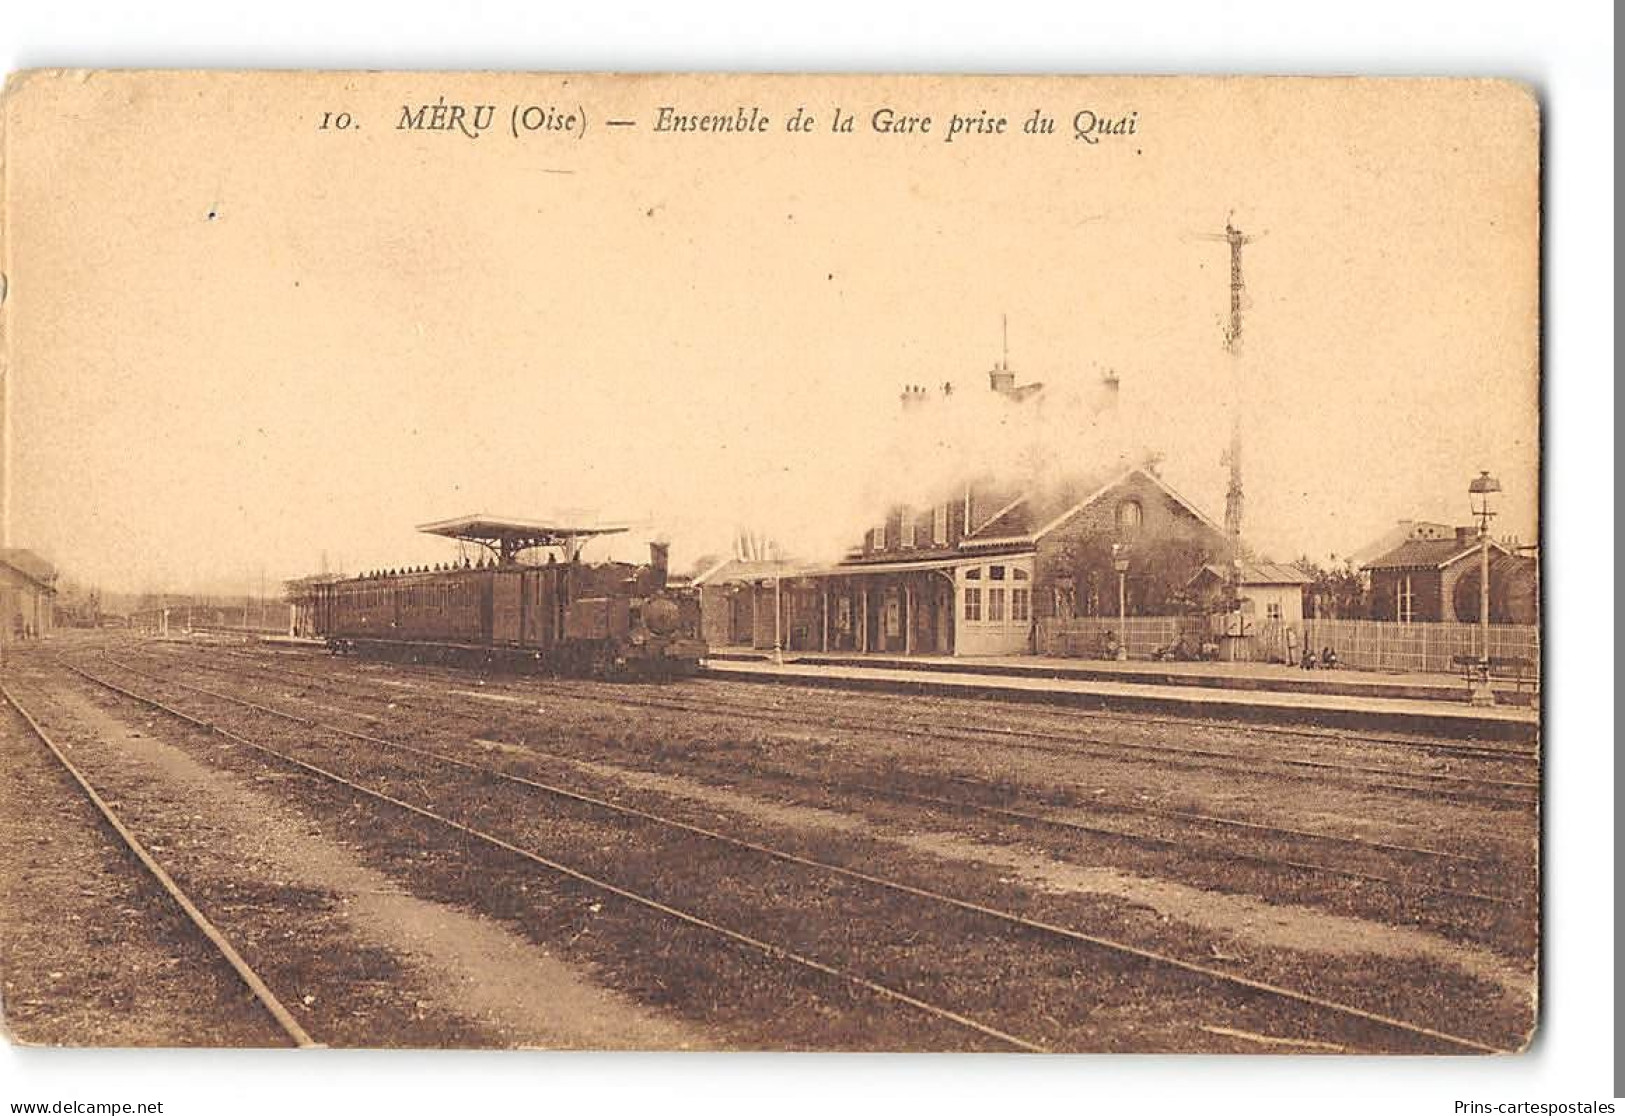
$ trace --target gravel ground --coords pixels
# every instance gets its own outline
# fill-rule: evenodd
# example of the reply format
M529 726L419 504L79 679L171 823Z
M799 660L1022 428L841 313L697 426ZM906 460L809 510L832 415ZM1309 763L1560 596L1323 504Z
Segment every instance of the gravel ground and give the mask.
M286 773L259 770L245 778L230 778L176 745L174 723L113 702L103 702L59 683L44 706L52 723L131 827L321 1043L337 1046L616 1048L685 1048L709 1045L702 1034L673 1024L605 990L586 976L487 919L420 900L398 882L366 866L323 819L289 799Z
M398 739L823 861L868 871L1506 1047L1521 1047L1533 1029L1536 817L1532 805L1428 800L1334 771L1323 782L1279 777L1282 756L1478 778L1531 779L1527 760L1410 751L1390 743L1271 735L1270 730L1072 720L1039 707L792 691L703 682L657 687L605 687L271 654L252 661L179 647L126 655L133 664L308 716ZM262 740L615 882L1062 1050L1427 1050L1430 1044L1052 939L974 914L774 860L650 823L305 728L127 674L119 680ZM506 956L510 973L548 959L626 1016L633 1044L791 1049L996 1049L998 1042L679 924L313 780L162 719L149 729L211 780L250 786L261 799L228 815L290 814L399 898L472 920L532 952ZM342 1041L520 1045L496 1001L445 979L424 1002L441 1023L364 1014ZM1438 849L1484 860L1473 865L1135 814L1137 808L1185 810ZM1086 833L869 793L872 787L1024 809L1123 834ZM1214 857L1225 848L1386 874L1396 882L1359 883ZM1010 746L978 727L1062 735L1066 726L1124 751ZM394 988L422 975L418 957L397 941L373 983ZM1497 908L1431 892L1441 885L1532 896L1529 904ZM1233 752L1239 762L1186 762L1127 746L1167 744ZM80 687L80 702L128 719L129 702ZM329 910L342 886L297 893L300 909ZM205 786L168 759L165 778ZM583 1043L616 1046L614 1024ZM326 979L340 984L355 966L338 961ZM154 764L125 756L131 779ZM320 682L272 673L291 669L321 676ZM585 999L563 1014L592 1018ZM776 719L748 717L751 701ZM966 732L919 728L950 721Z
M1535 928L1530 905L1517 900L1534 892L1534 809L1482 804L1451 840L1414 832L1413 820L1437 808L1420 809L1409 799L1333 787L1310 796L1314 814L1281 816L1282 807L1302 809L1301 794L1283 803L1240 773L1147 772L1143 764L1116 764L1109 760L968 749L930 749L875 728L873 738L831 733L813 724L800 728L739 726L719 717L700 720L637 711L620 718L603 709L534 698L529 705L500 692L477 697L357 692L347 708L313 695L304 683L270 680L258 692L313 703L317 714L356 728L393 723L408 733L433 730L465 742L469 734L494 746L508 742L673 771L690 771L712 779L749 778L765 785L765 793L818 794L844 808L876 809L875 798L898 790L973 804L1015 808L1102 831L1089 836L1095 858L1114 832L1126 834L1117 844L1131 846L1149 839L1201 847L1205 856L1186 857L1178 871L1205 886L1328 903L1344 913L1377 913L1402 905L1424 924L1505 945L1517 955L1532 955ZM1426 847L1475 859L1456 860L1302 839L1301 834L1264 833L1185 818L1157 817L1147 809L1310 827L1328 835L1394 843L1421 842ZM1382 875L1402 882L1393 886L1364 881L1328 889L1313 874L1214 859L1231 852ZM1442 887L1510 898L1510 908L1431 893ZM1112 862L1142 868L1144 859L1130 863L1118 851Z
M286 1046L289 1041L247 991L241 981L121 841L67 773L9 705L0 714L0 751L6 778L0 780L0 971L3 975L5 1026L13 1042L56 1046Z

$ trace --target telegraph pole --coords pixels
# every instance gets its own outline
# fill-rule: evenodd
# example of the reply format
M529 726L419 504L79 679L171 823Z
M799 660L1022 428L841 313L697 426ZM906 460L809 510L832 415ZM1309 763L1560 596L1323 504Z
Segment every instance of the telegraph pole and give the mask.
M1224 237L1230 248L1230 307L1229 322L1225 332L1225 348L1231 359L1232 425L1228 452L1229 480L1226 497L1225 528L1233 547L1239 552L1244 503L1242 479L1242 406L1240 354L1244 284L1242 265L1242 246L1255 239L1244 234L1227 219Z
M1241 582L1241 539L1244 504L1242 464L1242 377L1240 349L1243 326L1242 314L1245 288L1242 266L1242 247L1258 238L1244 233L1234 225L1233 216L1227 219L1223 234L1197 234L1200 239L1223 241L1228 245L1230 254L1229 317L1224 334L1224 348L1230 359L1231 385L1231 428L1228 448L1223 457L1229 471L1225 511L1225 531L1230 544L1232 581L1228 609L1239 609Z

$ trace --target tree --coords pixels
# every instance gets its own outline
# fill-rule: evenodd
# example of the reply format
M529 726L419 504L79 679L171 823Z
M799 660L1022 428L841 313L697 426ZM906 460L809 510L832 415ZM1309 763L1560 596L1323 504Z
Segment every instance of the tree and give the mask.
M1191 611L1197 606L1187 587L1195 572L1216 559L1209 540L1195 529L1167 532L1154 538L1142 537L1128 543L1125 552L1129 562L1125 586L1128 612L1133 615L1177 615ZM1114 617L1118 612L1118 576L1114 566L1113 539L1105 534L1068 538L1058 548L1056 575L1062 586L1070 584L1074 615Z
M1365 576L1346 561L1340 566L1324 567L1305 554L1292 565L1311 579L1308 589L1309 617L1323 619L1343 619L1363 618L1367 611L1369 588Z

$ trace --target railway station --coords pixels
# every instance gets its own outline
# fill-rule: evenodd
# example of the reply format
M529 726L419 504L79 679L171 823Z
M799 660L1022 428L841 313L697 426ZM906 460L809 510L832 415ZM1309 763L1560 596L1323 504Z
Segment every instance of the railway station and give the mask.
M718 654L695 676L650 682L485 657L333 655L320 639L235 633L85 631L11 662L1 685L16 723L4 738L13 764L7 796L63 794L62 779L91 787L83 833L109 825L161 875L101 877L53 935L16 927L12 1025L66 1041L28 959L88 948L109 917L94 889L119 887L151 933L229 958L204 984L194 963L169 970L162 992L184 1008L147 1037L184 1042L203 1032L262 1045L543 1045L557 1048L1018 1050L1169 1049L1479 1054L1520 1048L1533 1024L1535 912L1521 897L1534 879L1538 762L1532 709L1476 710L1435 680L1328 672L1306 681L1245 664L1057 663L1037 657ZM484 538L487 558L310 585L317 629L333 634L332 594L353 583L359 607L401 618L394 634L424 640L412 610L461 579L474 588L461 613L499 633L501 577L576 570L565 611L627 602L625 637L659 628L659 548L645 565L583 563L572 532L552 531L555 561L518 545L512 522L470 521L436 531ZM282 946L276 928L297 911L326 912ZM119 951L138 967L151 949L145 931L122 936ZM20 876L12 891L45 902L49 878ZM919 975L902 980L875 959L907 955ZM263 872L282 882L262 895L245 884ZM996 992L1016 981L1025 1003Z
M1484 594L1480 626L1316 615L1327 588L1301 569L1255 556L1240 537L1237 501L1220 523L1170 485L1153 455L1068 471L1061 482L1029 486L990 473L925 506L893 501L838 562L720 556L681 576L658 529L586 515L464 515L419 524L436 556L286 581L287 626L212 623L218 612L184 595L146 594L134 627L35 628L25 619L0 674L8 715L0 874L10 888L8 1022L29 1041L584 1049L1485 1054L1523 1050L1536 1026L1540 776L1538 632L1489 607L1532 563L1479 534L1399 541L1400 556L1449 550L1434 566L1372 561L1385 598L1436 574L1458 598L1476 556ZM7 565L13 613L37 617L54 579L21 558ZM994 407L1038 408L1044 385L1018 384L1006 358L988 376ZM87 881L64 894L32 851L46 842ZM105 980L62 987L92 957ZM1097 389L1109 413L1120 387L1114 374ZM934 404L906 389L905 418ZM126 1003L150 1004L131 1028Z
M255 98L186 94L184 127L141 129L141 158L107 158L118 195L23 179L68 241L20 245L25 310L54 303L91 322L125 296L172 335L77 339L50 318L8 339L54 342L12 366L88 370L73 410L28 450L42 495L18 519L38 548L0 550L0 915L6 1024L16 1042L36 1045L547 1050L1495 1056L1528 1050L1539 1020L1544 743L1539 543L1538 358L1529 294L1539 149L1527 91L1486 83L1430 114L1434 85L1400 90L1414 119L1450 121L1451 143L1387 129L1379 145L1344 139L1353 112L1296 168L1299 139L1248 150L1246 128L1202 148L1201 174L1114 181L1128 167L1165 167L1170 113L1203 136L1277 93L1237 78L1119 109L1065 78L1039 103L1093 104L1088 143L997 134L1025 77L985 85L927 131L953 182L916 174L927 105L890 77L842 114L906 104L908 127L804 189L817 140L760 126L783 109L665 76L618 85L611 109L588 75L560 103L586 131L509 177L488 140L475 205L440 229L415 192L358 180L355 213L209 172L126 179L199 118ZM376 128L347 78L319 102L338 121L310 144L353 144L421 183L425 114L487 125L502 112L401 88L403 128ZM148 101L117 74L63 84L42 72L14 93L64 99L16 124ZM138 209L197 218L134 259L124 215L174 179L220 190ZM1329 182L1348 179L1296 206L1216 202L1212 181ZM1437 190L1518 163L1502 189ZM143 384L139 409L98 415L125 382ZM515 92L514 136L547 98ZM695 135L638 144L661 119ZM1335 319L1358 304L1390 334ZM991 150L1009 139L1025 152L1020 174ZM1289 136L1289 102L1274 101L1271 136ZM130 129L86 129L92 147ZM264 236L300 228L294 251Z
M722 557L679 576L664 534L591 516L464 515L419 524L438 556L287 580L287 626L213 623L219 612L184 595L146 594L134 627L19 628L0 676L8 711L0 875L9 885L8 1022L31 1042L586 1049L1486 1054L1523 1050L1536 1024L1540 775L1538 642L1504 609L1492 626L1487 593L1522 583L1514 551L1476 535L1486 595L1481 627L1318 617L1315 579L1245 550L1233 506L1220 524L1141 457L1030 488L990 474L925 507L893 502L838 562ZM53 578L20 557L8 566L14 615L47 599ZM1005 359L988 376L996 406L1038 407L1043 385L1018 384ZM64 894L32 851L47 842L86 882ZM1452 534L1439 575L1463 585L1474 554ZM1426 574L1377 561L1385 594L1399 578ZM66 988L61 973L91 969L111 976ZM932 405L907 389L905 410ZM34 802L63 804L46 822Z

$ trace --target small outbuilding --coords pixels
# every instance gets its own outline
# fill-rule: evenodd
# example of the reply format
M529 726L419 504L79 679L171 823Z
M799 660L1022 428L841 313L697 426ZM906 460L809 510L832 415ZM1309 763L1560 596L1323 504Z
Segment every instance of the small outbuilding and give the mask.
M0 548L0 642L9 643L38 638L51 631L56 589L57 572L51 563L33 551L22 548Z
M1224 656L1233 659L1293 661L1302 650L1305 592L1312 579L1294 566L1270 562L1238 560L1228 565L1209 563L1200 568L1187 585L1192 597L1212 616L1230 615L1219 635Z

